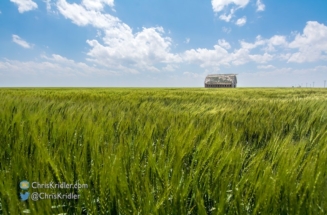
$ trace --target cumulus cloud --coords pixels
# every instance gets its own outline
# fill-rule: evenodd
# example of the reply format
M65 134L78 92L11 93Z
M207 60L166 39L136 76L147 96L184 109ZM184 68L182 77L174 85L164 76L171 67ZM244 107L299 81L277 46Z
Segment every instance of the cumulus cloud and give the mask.
M31 45L17 35L12 35L12 38L13 42L14 42L24 48L31 48Z
M213 11L217 14L220 13L219 19L224 20L222 21L230 22L235 15L234 15L236 11L247 6L249 4L250 0L211 0L212 7ZM263 11L265 10L265 6L262 2L261 0L256 0L257 11ZM243 26L246 22L246 17L245 17L237 19L234 23L239 26ZM230 13L226 13L227 10L230 10Z
M242 65L252 61L260 64L267 63L267 62L272 60L274 56L266 52L262 54L251 54L250 49L242 48L241 48L237 50L230 54L231 63L235 65Z
M38 8L38 5L34 2L31 0L9 0L14 3L18 6L18 9L19 13L23 13Z
M88 52L89 60L105 66L118 68L121 64L130 67L136 67L142 70L154 71L155 72L159 70L153 66L157 63L165 63L180 62L180 56L170 53L171 39L168 37L163 37L164 30L160 27L156 28L145 28L140 32L134 34L130 31L123 34L117 34L106 29L106 34L104 38L104 44L99 43L97 40L87 40L87 43L91 46L91 50Z
M298 33L293 41L289 43L289 47L293 49L297 49L298 51L292 54L288 60L288 62L295 62L299 63L308 62L312 62L323 59L323 60L327 60L327 26L326 26L315 21L308 21L304 29L302 34Z
M242 25L246 24L247 19L245 18L247 17L241 17L243 18L239 18L236 22L235 24L239 26L244 26Z
M226 40L222 39L218 40L217 44L211 49L198 48L188 50L182 53L174 54L170 51L172 44L172 38L165 36L165 30L161 27L156 27L144 28L135 33L131 28L116 17L99 11L102 8L88 7L82 4L69 3L65 0L58 0L57 5L59 11L65 18L69 19L77 25L82 26L90 25L103 32L101 39L90 39L86 41L90 48L87 60L96 64L119 71L123 71L133 73L137 73L140 71L160 72L158 65L166 64L172 65L178 63L185 63L198 64L202 67L218 67L223 65L228 66L232 64L239 65L252 61L260 63L265 63L271 60L273 56L267 53L263 53L251 54L251 50L257 46L262 45L266 42L259 37L254 44L240 41L241 48L232 52L227 51L232 47ZM245 2L233 1L229 1L241 7L246 6ZM169 66L160 67L165 71L173 71L175 67ZM239 25L244 25L246 21L246 16L237 21ZM189 42L187 37L185 43ZM98 1L102 4L104 2ZM230 11L233 13L234 9Z
M83 26L90 25L97 28L106 29L114 28L115 27L120 28L120 30L129 30L129 27L125 24L121 22L118 18L113 16L109 14L104 14L98 11L94 10L89 10L84 7L84 6L74 3L70 4L65 0L58 0L57 5L57 7L59 11L66 19L70 19L73 23L79 26Z
M166 35L164 28L159 26L143 28L136 31L116 17L102 11L105 6L114 7L113 1L106 0L99 0L93 1L94 5L91 5L84 0L81 4L69 3L65 0L58 0L56 4L59 12L67 19L79 26L93 26L97 31L97 37L86 41L90 48L87 53L88 61L104 67L118 72L122 71L132 73L137 73L145 71L158 72L161 70L166 71L175 71L177 63L197 64L204 68L218 68L222 66L241 65L250 62L254 62L260 64L264 64L275 59L298 62L309 59L301 57L307 49L314 47L314 52L320 55L319 59L323 59L322 53L327 53L326 43L326 26L315 22L308 22L302 34L297 34L293 42L289 43L286 36L280 35L275 35L266 39L262 38L260 35L256 37L254 42L250 42L242 40L239 43L240 47L231 51L231 46L225 39L219 39L212 49L202 48L196 48L185 51L181 53L172 53L171 49L173 42L171 38ZM234 11L247 5L249 1L234 0L218 1L212 0L213 8L218 12L223 10L231 3L234 7L229 11L232 18ZM240 27L246 23L246 17L242 17L235 22ZM231 30L225 27L222 31L229 33ZM288 53L291 49L298 50L298 52ZM185 43L189 43L189 38L186 38ZM277 48L282 52L276 53ZM263 65L259 69L265 69Z
M229 14L227 16L225 13L219 16L220 19L225 21L228 22L230 21L233 16L233 15L235 11L234 9L231 9Z
M288 43L285 36L281 35L275 35L268 39L263 39L259 34L256 38L255 42L253 43L246 42L243 40L240 41L241 47L247 49L252 50L250 49L255 49L259 47L260 47L266 52L273 52L277 50L275 49L279 47L286 48L288 47Z
M211 49L207 49L201 48L188 50L184 52L181 56L184 62L201 65L199 66L203 67L207 67L216 68L223 66L228 66L235 65L237 66L245 64L249 62L254 62L260 64L264 64L271 61L275 59L281 59L281 55L278 53L270 53L277 47L283 47L287 49L288 43L285 36L275 35L270 38L265 39L258 35L253 42L249 42L242 40L239 41L240 48L230 51L231 46L226 40L222 39L218 40L217 44ZM283 60L288 59L285 55ZM261 69L265 68L262 65Z
M278 46L282 45L286 46L287 44L286 37L282 35L276 35L272 36L269 40L268 38L267 43L273 46Z
M90 7L86 7L75 3L71 4L63 0L58 0L57 5L58 9L63 16L80 26L91 25L101 30L104 34L102 41L96 40L87 40L87 43L92 49L87 53L89 57L88 60L104 66L114 68L118 70L123 70L135 73L139 70L153 71L155 72L160 71L155 66L155 64L176 62L180 61L180 57L169 52L172 44L171 38L164 36L165 32L162 27L143 28L141 31L134 33L131 28L116 17L109 14L104 14L97 10L100 8ZM105 1L97 1L102 4Z
M249 0L211 0L212 6L214 12L219 12L223 10L228 6L231 5L231 4L237 6L234 8L242 8L246 6L249 2Z
M235 13L238 9L243 8L249 3L249 0L211 0L213 11L216 13L222 13L219 17L219 19L224 20L222 21L230 22L232 18L233 18ZM238 20L237 20L236 24L240 26L245 24L246 22L246 18L245 20L244 17ZM228 8L231 8L229 13L225 13Z
M230 49L231 47L229 43L225 40L223 39L219 39L218 41L218 45L226 49Z
M241 49L249 50L253 50L259 48L266 53L267 53L266 57L260 57L260 58L252 56L252 60L256 59L257 62L269 61L273 55L268 55L268 53L279 51L274 57L284 61L291 62L299 63L310 62L315 62L321 60L327 60L327 26L326 26L315 21L308 21L304 29L302 34L297 33L293 41L287 41L286 36L282 35L275 35L268 39L264 39L259 35L253 43L243 41L243 40L240 41Z
M224 48L217 44L217 45L214 46L214 49L205 49L201 48L188 50L183 53L182 57L185 62L198 64L202 67L212 67L224 65L228 65L230 61L228 51Z
M265 5L260 1L262 0L257 0L256 4L257 8L257 11L264 11L265 9Z
M232 17L232 14L226 15L227 14L223 14L219 16L220 19L225 21L228 22L229 22Z
M251 50L256 46L262 42L258 39L254 45L243 45L246 43L243 41L241 41L241 48L236 49L232 52L228 52L228 49L231 49L230 45L227 41L223 40L218 40L218 44L214 45L214 49L205 49L201 48L188 50L183 53L182 57L183 61L195 64L199 64L202 67L211 67L230 66L231 64L236 65L241 65L252 61L258 63L265 63L272 60L274 56L268 53L258 54L251 54ZM250 44L249 42L245 44Z
M246 42L243 40L240 41L240 44L242 48L249 50L257 48L258 46L262 46L266 44L267 42L267 41L263 39L259 34L256 38L255 42L253 43Z
M253 61L257 63L264 64L262 63L267 63L267 62L272 60L274 56L268 53L264 53L263 55L259 54L257 54L249 55L249 58Z
M111 7L115 6L114 5L114 0L83 0L82 3L85 7L86 8L90 10L96 10L101 11L103 10L105 5L107 5Z

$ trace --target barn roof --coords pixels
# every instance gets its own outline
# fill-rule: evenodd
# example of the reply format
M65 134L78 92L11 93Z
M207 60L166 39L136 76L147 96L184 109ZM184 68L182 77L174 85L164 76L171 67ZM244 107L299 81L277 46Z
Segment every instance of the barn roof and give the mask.
M211 75L207 75L205 80L205 84L226 84L237 83L236 74L209 74Z

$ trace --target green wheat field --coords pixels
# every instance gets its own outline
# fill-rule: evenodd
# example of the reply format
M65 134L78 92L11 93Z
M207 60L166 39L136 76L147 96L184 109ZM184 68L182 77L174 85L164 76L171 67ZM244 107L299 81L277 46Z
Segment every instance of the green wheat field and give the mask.
M0 93L0 214L121 214L160 214L164 215L203 214L245 215L260 214L327 214L327 90L310 88L259 88L255 89L245 88L226 89L182 88L21 88L1 88ZM88 189L61 189L29 188L28 192L73 193L80 195L78 200L49 199L20 201L20 185L21 180L43 183L73 183L88 184Z

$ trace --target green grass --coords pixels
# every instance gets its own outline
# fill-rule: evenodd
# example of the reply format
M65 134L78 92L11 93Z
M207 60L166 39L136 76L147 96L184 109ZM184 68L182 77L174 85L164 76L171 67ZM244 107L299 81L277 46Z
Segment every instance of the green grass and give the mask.
M117 214L237 214L241 215L254 214L327 214L327 90L323 89L164 89L68 89L4 89L0 90L0 200L3 214L21 214L26 208L33 214L58 214L64 212L68 214ZM81 195L78 201L66 200L42 200L34 202L30 199L24 202L19 199L19 182L24 179L41 183L52 182L59 182L88 184L88 189L59 189L51 190L30 188L28 192L48 192L77 193Z

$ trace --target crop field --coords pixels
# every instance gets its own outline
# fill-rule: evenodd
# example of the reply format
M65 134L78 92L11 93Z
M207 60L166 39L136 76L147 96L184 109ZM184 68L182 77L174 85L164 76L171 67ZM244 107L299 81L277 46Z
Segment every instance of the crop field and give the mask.
M327 214L327 90L310 88L207 89L197 88L148 89L130 88L1 88L0 93L0 214L126 214L160 214L164 215L201 214L247 215L258 214L310 214L314 215ZM79 195L79 199L41 199L34 201L30 197L25 201L20 200L20 184L22 180L43 184L52 182L56 184L65 183L89 185L85 189L63 188L49 189L42 187L28 189L28 193L71 193Z

